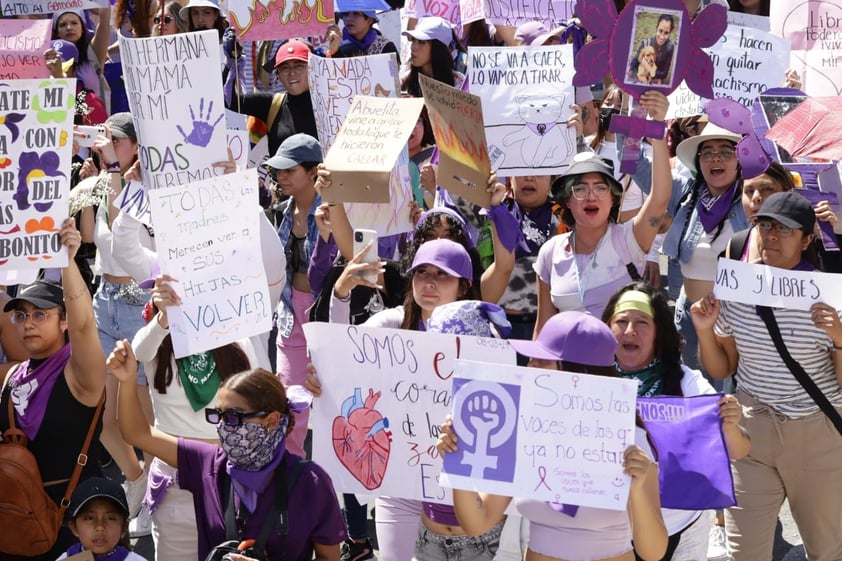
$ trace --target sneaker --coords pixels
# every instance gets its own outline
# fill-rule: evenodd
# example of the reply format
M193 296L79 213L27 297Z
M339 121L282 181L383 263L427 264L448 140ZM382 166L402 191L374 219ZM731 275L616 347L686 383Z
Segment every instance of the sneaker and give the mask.
M708 553L707 555L708 561L727 561L729 558L725 528L723 526L713 525L709 535Z
M151 530L152 520L150 511L147 507L143 506L138 513L136 517L129 521L129 534L130 538L138 538L151 535Z
M135 516L140 511L142 502L145 496L147 488L148 471L144 468L140 477L133 481L126 480L125 485L125 489L129 510L130 516Z
M359 561L375 559L371 542L367 539L363 542L356 542L348 538L341 546L340 561Z

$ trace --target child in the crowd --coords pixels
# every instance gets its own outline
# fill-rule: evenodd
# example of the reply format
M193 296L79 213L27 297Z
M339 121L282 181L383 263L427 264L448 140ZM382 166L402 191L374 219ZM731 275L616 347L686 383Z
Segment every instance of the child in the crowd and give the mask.
M84 551L89 551L93 554L95 561L147 561L143 557L130 551L128 536L129 510L126 496L120 484L107 478L95 477L81 482L72 495L68 510L69 514L68 528L80 540L59 557L56 561L70 557Z

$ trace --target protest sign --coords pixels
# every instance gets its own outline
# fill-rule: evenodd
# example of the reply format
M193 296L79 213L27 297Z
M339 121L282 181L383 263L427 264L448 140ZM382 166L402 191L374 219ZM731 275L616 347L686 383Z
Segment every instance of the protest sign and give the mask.
M405 145L423 107L423 98L387 98L356 95L353 100L341 128L325 158L324 167L332 172L332 185L328 192L323 193L323 200L331 202L362 202L385 203L390 200L390 174L401 152L405 151Z
M407 0L404 10L410 17L418 18L429 17L439 17L455 25L462 23L460 9L460 0Z
M633 380L458 360L453 378L453 421L460 451L445 455L440 482L443 486L482 491L505 496L529 498L567 504L621 510L626 509L630 478L623 473L623 455L626 448L635 443L635 410L637 382Z
M50 74L44 63L44 53L47 49L51 33L51 21L47 19L39 20L11 19L1 19L0 24L0 67L0 79L7 80L13 79L48 78Z
M231 154L236 162L238 169L244 170L248 167L249 161L249 153L250 149L249 134L247 130L231 129L226 130L227 140L227 147L231 150Z
M690 397L659 396L638 398L637 410L658 453L661 506L665 508L700 510L731 507L736 504L729 456L721 428L722 423L719 414L720 393Z
M435 445L441 424L451 409L451 379L456 358L468 358L502 364L515 364L514 350L503 340L413 331L311 322L304 325L310 355L324 389L310 417L313 428L313 458L330 473L337 492L371 493L436 502L448 502L451 498L437 483L440 461Z
M62 12L68 9L79 10L88 10L109 7L109 0L74 0L71 2L57 2L53 0L0 0L0 13L4 17L31 15L40 15L58 12Z
M458 195L471 202L484 208L490 208L491 196L487 189L491 168L485 141L481 101L479 97L419 74L420 82L439 153L439 162L436 175L438 184L446 189L453 195Z
M813 272L784 269L728 259L719 258L714 293L718 299L739 302L745 304L805 310L809 310L813 304L821 302L831 305L842 311L842 294L838 289L838 275L831 273Z
M770 7L770 24L772 32L788 40L791 44L790 67L798 71L802 84L802 90L813 97L842 95L842 6L836 2L817 0L808 0L801 2L771 2Z
M216 70L220 67L219 34L214 30L132 40L120 35L120 50L128 99L138 138L143 183L150 189L174 186L210 178L218 174L212 163L227 160L225 115L220 76Z
M575 129L567 127L567 120L573 113L569 106L575 102L572 80L574 71L572 45L540 47L469 48L468 63L468 75L471 81L470 91L481 98L488 150L492 160L499 163L496 171L505 176L561 174L568 167L569 161L576 152Z
M781 81L789 65L789 53L790 47L788 41L765 31L743 26L730 25L718 43L711 48L703 49L710 57L714 67L713 91L715 98L728 97L750 108L756 97L768 89L776 87ZM677 118L700 114L707 99L699 96L690 90L685 81L669 97L670 107L666 118Z
M768 16L764 16L732 11L729 10L727 17L729 27L733 25L755 29L766 32L771 32L770 19Z
M213 349L238 340L270 331L272 313L261 251L259 225L261 209L258 203L257 173L255 168L184 185L151 190L149 194L161 272L178 280L171 284L182 301L180 306L167 308L175 356L179 358Z
M152 222L151 211L148 193L142 183L135 181L131 181L124 186L117 198L115 205L121 212L131 216L147 226L152 226Z
M493 24L517 27L524 23L531 21L540 21L545 22L551 27L559 25L573 17L574 0L484 0L484 10L486 19Z
M245 41L274 40L308 36L321 34L325 27L334 23L334 6L331 0L304 0L296 2L280 2L272 0L228 0L229 20L236 33L237 37Z
M71 164L72 127L75 103L75 79L57 80L9 80L0 84L0 113L3 117L0 123L0 265L4 270L31 269L67 266L67 253L58 235L61 224L68 215L69 175Z

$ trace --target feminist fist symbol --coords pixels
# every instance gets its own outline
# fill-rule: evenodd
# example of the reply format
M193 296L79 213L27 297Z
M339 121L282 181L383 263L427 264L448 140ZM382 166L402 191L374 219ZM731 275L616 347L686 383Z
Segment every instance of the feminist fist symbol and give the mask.
M196 146L205 147L208 145L212 137L214 129L224 117L224 113L221 113L215 122L211 125L210 123L213 105L213 101L209 102L206 115L203 119L202 115L204 110L204 98L200 98L199 117L197 121L192 104L188 106L192 121L193 129L189 135L186 134L180 124L176 127L183 137L185 142Z

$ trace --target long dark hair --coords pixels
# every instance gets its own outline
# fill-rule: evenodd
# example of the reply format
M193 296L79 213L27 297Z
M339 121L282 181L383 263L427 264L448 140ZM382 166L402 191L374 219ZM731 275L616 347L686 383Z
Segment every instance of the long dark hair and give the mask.
M770 14L770 0L760 0L759 11L759 15L768 17ZM729 0L729 10L735 12L746 13L740 1L741 0Z
M74 65L75 68L79 68L86 63L91 62L88 57L88 52L90 45L90 38L88 29L86 19L73 11L62 12L54 21L52 37L54 39L58 39L58 27L59 21L64 14L72 14L81 20L82 33L79 39L75 44L78 52L78 59Z
M455 79L454 74L455 64L449 48L441 42L437 40L430 40L431 48L430 56L432 68L432 74L431 78L451 86L455 86ZM404 80L401 86L403 91L407 91L411 95L415 97L421 97L422 95L418 75L422 69L413 66L408 76Z
M136 2L130 0L116 0L114 21L116 29L120 30L124 24L127 17L129 17L134 35L139 38L147 37L151 35L151 31L150 22L152 14L150 12L151 2L144 0ZM129 16L129 10L130 5L134 7L134 12Z
M221 15L221 11L217 9L217 17L214 23L213 28L217 30L219 35L219 39L221 40L228 25L227 19ZM197 29L193 27L192 17L188 9L187 18L187 27L188 31L197 31Z
M561 222L570 230L575 230L575 219L572 213L569 209L567 203L572 196L572 186L579 182L581 175L576 174L565 178L565 187L560 191L569 193L568 197L559 196L557 201L561 207ZM609 214L609 222L616 222L618 218L622 201L622 191L618 195L615 191L612 177L611 181L605 180L612 188L611 190L612 204Z
M608 301L602 315L602 321L610 326L613 317L616 304L623 293L633 290L645 293L649 298L652 307L655 333L654 358L659 360L661 364L660 371L663 384L663 394L667 395L682 396L681 380L684 374L681 365L681 352L684 345L684 339L674 325L674 313L670 310L667 298L663 291L643 282L634 282L624 286L614 293Z
M216 364L216 369L223 383L230 377L235 374L249 370L251 365L245 353L237 343L231 343L214 349L210 352ZM168 388L172 382L174 375L172 364L174 353L171 335L167 334L160 345L156 357L157 361L153 385L156 391L161 394L166 394Z

